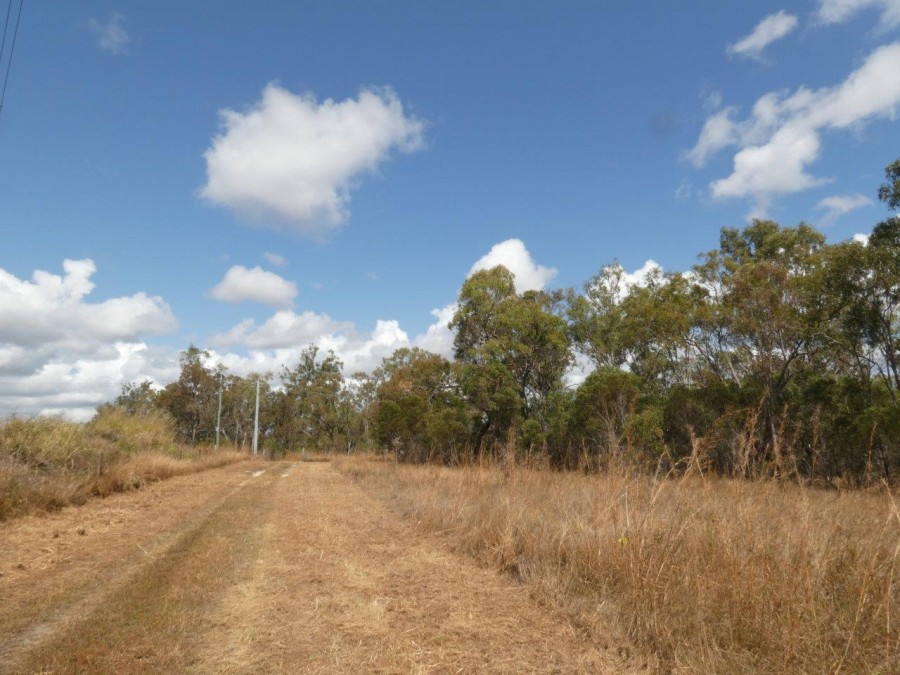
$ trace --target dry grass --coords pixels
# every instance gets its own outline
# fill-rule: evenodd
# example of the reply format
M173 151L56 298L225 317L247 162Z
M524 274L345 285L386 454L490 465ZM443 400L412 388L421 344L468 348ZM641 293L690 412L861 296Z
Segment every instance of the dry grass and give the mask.
M432 537L413 531L374 496L365 493L325 462L301 463L285 471L265 493L275 498L270 517L262 523L263 533L257 560L250 578L232 587L217 604L218 613L209 620L216 627L207 634L192 672L231 673L631 673L633 665L616 657L616 644L607 649L572 628L563 616L531 601L518 585L449 551Z
M573 627L561 613L531 600L518 584L447 550L442 540L414 530L326 462L240 464L198 476L184 477L45 517L26 517L0 525L0 612L0 673L537 673L629 673L641 667L620 656L622 646L610 638L595 641Z
M244 454L233 452L210 453L209 449L185 448L175 444L169 419L161 415L132 417L118 411L109 411L85 426L55 418L10 419L0 424L0 521L29 512L54 510L67 505L84 503L88 498L138 488L147 483L179 475L216 467L245 458Z
M339 459L339 468L382 496L421 527L447 535L457 549L528 583L538 595L564 607L575 621L586 624L611 623L664 671L703 672L900 672L900 569L900 516L894 496L885 489L862 492L827 492L787 484L735 481L694 475L676 480L564 473L508 467L445 468L405 466L369 457Z
M179 673L188 671L201 636L213 622L213 611L222 593L246 575L251 562L256 559L260 540L259 520L267 518L271 504L270 492L257 484L245 489L233 489L205 516L192 522L189 516L176 526L174 541L161 552L146 554L141 567L128 574L128 567L122 559L110 559L106 565L126 568L111 591L96 588L89 618L79 616L55 626L58 632L53 640L37 640L13 672L46 673ZM169 502L162 508L183 509L181 504Z

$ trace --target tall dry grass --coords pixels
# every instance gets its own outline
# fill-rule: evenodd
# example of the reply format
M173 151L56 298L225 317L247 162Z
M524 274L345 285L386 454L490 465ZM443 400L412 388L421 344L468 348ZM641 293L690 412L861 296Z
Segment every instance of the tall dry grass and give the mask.
M339 459L338 466L362 485L379 493L418 526L447 536L457 549L528 583L539 596L562 606L598 640L609 630L641 651L662 672L900 672L900 582L899 577L900 519L896 499L887 489L851 492L822 491L791 484L727 480L695 474L671 480L615 474L587 475L503 466L454 468L400 465L370 457Z
M67 505L83 503L92 496L106 496L113 493L138 488L147 483L178 475L216 467L245 458L244 454L233 452L210 453L209 449L184 447L176 444L170 420L163 414L133 416L111 407L87 424L79 424L56 418L12 418L0 423L0 521L25 513L60 508Z

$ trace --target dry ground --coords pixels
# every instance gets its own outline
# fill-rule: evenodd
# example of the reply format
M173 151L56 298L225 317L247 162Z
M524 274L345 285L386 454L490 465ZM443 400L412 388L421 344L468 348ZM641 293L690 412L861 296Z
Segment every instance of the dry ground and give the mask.
M377 457L336 458L336 466L422 532L431 532L463 554L519 580L538 599L561 610L597 642L631 646L661 673L885 673L900 673L900 495L883 486L851 491L821 490L788 481L742 481L692 473L679 477L655 478L614 470L598 474L550 471L511 465L448 467L397 464Z
M243 463L199 474L174 478L136 493L121 494L47 516L23 518L0 525L0 673L37 672L624 672L634 666L574 627L556 610L539 605L521 585L450 552L443 540L417 531L327 463Z

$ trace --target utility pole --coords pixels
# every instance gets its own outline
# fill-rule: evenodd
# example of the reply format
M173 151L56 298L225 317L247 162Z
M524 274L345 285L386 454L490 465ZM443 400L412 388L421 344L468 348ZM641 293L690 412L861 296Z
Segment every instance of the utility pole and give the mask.
M220 379L218 395L217 423L216 426L216 435L215 450L218 451L219 449L222 404L223 386L223 375L220 371Z
M259 396L260 382L257 378L256 387L255 416L254 425L254 429L252 451L253 456L256 457L258 450L259 413Z

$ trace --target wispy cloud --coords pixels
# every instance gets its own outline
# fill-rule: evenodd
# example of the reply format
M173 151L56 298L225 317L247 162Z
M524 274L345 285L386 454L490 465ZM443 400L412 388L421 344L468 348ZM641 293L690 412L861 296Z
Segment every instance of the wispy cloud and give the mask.
M93 18L89 19L89 27L94 34L97 46L102 50L114 54L123 54L127 53L131 38L124 27L124 15L113 11L105 22Z
M693 187L690 181L685 179L680 182L674 193L675 198L680 201L684 201L690 199L693 193Z
M886 30L900 26L900 0L819 0L819 5L816 13L816 17L820 23L828 25L842 23L851 19L864 10L875 9L880 11L879 23L881 28Z
M263 257L271 264L280 267L286 265L286 260L284 256L280 254L272 252L264 252Z
M726 50L728 54L758 60L762 59L763 51L767 46L791 33L799 24L798 18L782 10L763 19L754 29L751 33L729 46Z
M755 201L753 215L763 215L775 197L799 192L829 181L810 174L807 168L821 155L821 133L826 130L857 129L874 118L895 119L900 102L900 41L877 49L840 84L815 90L800 86L795 92L776 91L765 94L757 100L749 117L740 120L737 107L726 107L708 118L695 146L686 156L697 167L703 167L710 157L729 147L736 147L731 175L714 181L710 186L713 197L720 199L752 197Z
M830 196L819 201L816 206L816 210L824 211L826 212L822 220L822 224L829 225L833 223L842 216L853 211L873 204L873 200L859 193L850 195L836 195Z

